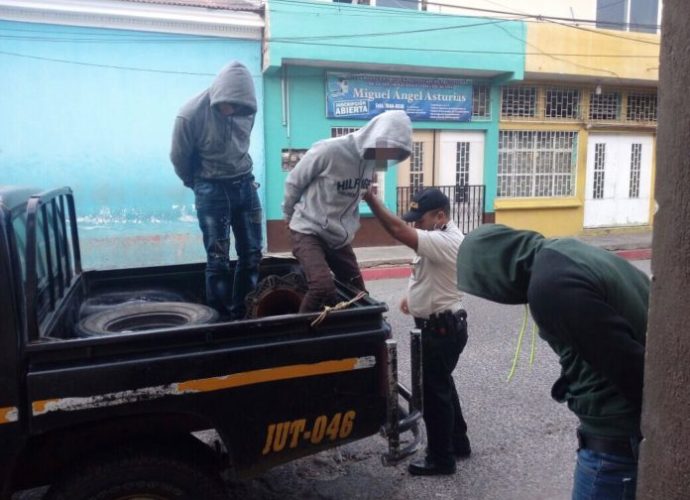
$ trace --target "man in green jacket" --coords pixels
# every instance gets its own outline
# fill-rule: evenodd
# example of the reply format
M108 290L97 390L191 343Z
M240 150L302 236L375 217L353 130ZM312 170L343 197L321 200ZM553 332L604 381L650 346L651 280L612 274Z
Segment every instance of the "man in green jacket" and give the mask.
M577 432L579 446L572 499L634 499L640 429L645 341L650 281L646 275L616 255L573 239L547 239L534 231L516 230L499 224L487 224L473 231L465 237L458 254L458 289L492 301L507 304L528 304L540 335L559 356L563 372L552 388L552 396L559 402L566 402L581 422Z

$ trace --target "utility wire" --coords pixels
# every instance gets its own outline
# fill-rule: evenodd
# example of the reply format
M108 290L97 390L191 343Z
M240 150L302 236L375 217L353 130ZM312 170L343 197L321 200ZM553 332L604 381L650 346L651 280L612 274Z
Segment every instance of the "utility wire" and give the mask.
M557 61L592 71L599 71L607 73L614 76L615 78L620 79L620 75L613 71L605 68L598 68L592 67L566 59L562 58L555 54L551 54L546 52L542 50L538 47L515 35L511 33L504 29L507 35L523 43L527 46L537 50L541 55L545 56Z
M563 22L557 21L545 16L540 16L540 20L529 18L536 16L532 14L522 14L522 17L510 19L502 18L479 23L412 30L391 32L378 32L362 34L342 35L319 35L299 37L279 37L272 40L277 41L319 39L334 39L366 36L370 37L446 30L461 29L502 23L510 21L537 22L550 22L567 28L574 29L614 38L646 44L660 46L659 42L644 40L616 34L605 30L591 29ZM149 36L144 37L140 34L112 33L100 33L95 32L80 36L83 38L52 38L45 36L28 37L5 35L0 35L0 39L4 38L31 41L90 43L95 42L109 43L132 42L155 43L194 42L198 43L213 42L223 42L225 38L213 36L160 36L154 39ZM10 28L0 28L0 32L4 31L43 34L58 34L73 35L73 32L57 30L33 30ZM436 14L439 20L445 21L450 17L456 17L451 14ZM405 9L397 9L404 13L418 16L418 11L409 11ZM371 17L372 12L362 13L362 16ZM273 0L277 1L290 1L297 4L299 0ZM517 12L510 15L521 16Z
M383 36L406 35L420 33L453 30L458 30L489 25L494 25L510 21L506 19L500 19L486 22L470 24L448 26L410 30L388 32L356 33L344 35L319 35L299 37L280 37L270 38L270 41L277 42L287 41L308 40L331 39L354 38L368 37L370 38Z
M398 47L374 45L335 44L315 42L307 42L296 40L280 40L279 43L283 43L301 45L313 45L340 48L373 49L411 51L427 52L434 53L440 52L445 53L466 53L496 55L513 55L517 56L528 55L547 55L567 57L589 57L630 59L645 58L658 58L658 56L652 55L603 54L573 53L549 53L540 51L536 52L508 51L473 50L453 49L444 49L436 48L432 49L411 47ZM268 37L267 42L274 41Z
M98 38L80 37L76 38L41 36L7 35L0 34L0 39L11 40L22 42L57 43L122 44L135 43L146 44L191 43L226 43L227 39L216 37L177 37L157 37L131 38L120 35L111 35L113 38ZM400 35L407 35L440 31L458 30L485 25L499 25L507 20L499 20L485 23L478 23L471 25L462 25L389 32L358 33L339 35L290 36L270 38L266 38L266 42L281 43L287 43L337 46L357 48L392 48L367 45L349 45L321 44L312 40L333 40L353 38L369 38ZM657 57L655 56L646 56L611 54L587 54L568 53L553 55L572 56L615 57ZM658 43L649 41L632 39L607 33L600 34L658 46ZM431 49L404 47L400 47L400 50L411 50L444 52L444 49ZM576 28L576 27L552 21L553 23L568 27ZM519 55L523 52L502 52L508 54ZM536 55L526 51L523 55ZM589 32L600 33L596 31L584 29ZM472 51L459 51L463 52L474 52Z
M112 65L82 62L78 61L54 58L43 57L5 51L0 51L0 54L15 57L67 64L83 66L130 71L169 74L196 76L208 76L215 77L216 73L205 73L165 70L147 68Z
M215 37L200 37L188 38L178 36L153 38L149 37L141 37L137 38L116 34L110 34L111 38L104 38L102 33L101 37L89 38L92 34L87 34L77 38L18 35L8 35L0 34L0 39L5 39L27 41L94 43L122 43L141 42L145 43L194 42L225 42L226 39ZM497 19L492 21L470 24L465 24L410 30L383 32L357 33L340 35L318 35L298 37L281 37L273 38L272 41L294 40L331 39L391 36L396 35L405 35L428 32L465 29L508 22L510 21L506 19ZM26 30L32 33L40 33L36 31ZM0 33L4 30L0 27Z
M561 16L545 16L540 14L524 13L522 14L503 10L479 8L439 2L427 1L425 5L454 8L455 9L486 13L489 14L499 14L517 17L523 16L539 20L551 20L593 24L597 24L596 20L590 19L559 17ZM271 2L279 4L306 5L306 6L323 8L325 7L332 8L333 3L325 2L313 2L305 0L271 0ZM659 25L654 24L606 22L607 26L634 27L653 29L660 29ZM340 5L351 6L351 4L338 4ZM420 12L416 10L411 11L415 13ZM400 9L403 10L412 10L410 9Z
M604 36L646 44L660 46L660 42L657 42L649 40L643 40L638 38L634 38L628 37L614 33L609 32L611 31L593 29L570 24L553 20L547 20L547 22L569 28L587 32L599 35Z

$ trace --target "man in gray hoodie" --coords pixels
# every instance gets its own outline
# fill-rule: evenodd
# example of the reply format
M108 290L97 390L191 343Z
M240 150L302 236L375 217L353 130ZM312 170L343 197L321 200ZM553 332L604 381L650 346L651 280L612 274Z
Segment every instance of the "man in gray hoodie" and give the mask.
M206 293L208 303L229 319L239 319L245 316L244 297L256 287L261 257L262 237L261 221L262 210L252 172L252 160L248 152L257 106L252 76L246 67L238 62L232 62L222 69L209 88L191 99L180 109L175 122L170 157L178 176L186 186L194 190L196 210L207 256L206 275ZM234 236L238 260L234 270L234 279L230 274L231 266L229 258L230 228Z
M364 291L364 284L351 243L359 226L359 203L370 186L375 172L385 170L390 160L401 161L408 157L412 150L412 130L410 118L402 111L388 111L377 116L361 129L341 137L316 142L286 178L283 211L290 228L294 254L304 270L309 288L300 307L300 312L314 312L337 302L337 294L331 271L339 281Z

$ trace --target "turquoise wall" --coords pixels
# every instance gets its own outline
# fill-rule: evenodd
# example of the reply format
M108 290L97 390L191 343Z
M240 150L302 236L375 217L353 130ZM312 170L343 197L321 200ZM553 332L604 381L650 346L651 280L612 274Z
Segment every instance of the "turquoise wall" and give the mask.
M265 79L266 149L267 174L266 211L268 220L282 219L281 205L283 196L283 185L288 173L281 170L281 149L308 149L314 142L331 136L331 127L362 127L367 120L335 119L326 118L325 99L325 72L338 70L336 68L328 69L297 67L285 67L284 73L289 99L289 111L286 115L287 123L283 124L281 75L267 75ZM485 132L484 173L487 190L487 210L492 210L496 189L498 149L498 118L499 110L496 104L500 97L500 87L493 87L491 98L492 111L490 120L460 123L421 121L412 122L415 129L458 130L480 130ZM386 204L391 210L395 210L397 175L396 168L391 168L386 175L385 192ZM368 213L366 205L362 204L363 214Z
M281 171L280 151L284 148L305 149L316 141L330 136L331 127L361 127L367 121L327 119L325 107L325 72L330 71L350 71L404 75L468 78L491 87L491 119L463 123L414 121L414 129L481 130L485 131L484 178L486 186L486 211L492 211L496 192L500 83L522 79L524 74L525 27L523 22L432 14L401 9L384 9L358 5L299 2L272 0L268 12L267 49L264 62L265 75L267 188L267 220L281 219L282 185L287 174ZM386 179L386 202L390 209L395 209L396 173L392 168ZM288 113L283 113L282 80L287 83ZM308 67L301 61L309 61L322 67Z
M219 69L232 59L243 61L254 75L260 110L263 97L259 41L252 41L10 22L0 22L0 34L4 36L0 53L0 162L0 183L30 185L46 188L69 185L75 192L86 267L123 267L153 264L163 264L205 259L194 209L193 193L181 185L168 158L173 122L178 109L191 97L207 88ZM259 111L251 140L251 154L255 163L255 174L263 187L265 174L263 134L263 114Z
M315 60L362 64L387 64L498 72L511 73L515 79L522 79L524 72L525 27L523 22L479 17L454 16L401 9L374 8L369 6L319 2L280 0L273 0L268 4L267 23L269 54L264 64L264 69L276 70L287 60Z

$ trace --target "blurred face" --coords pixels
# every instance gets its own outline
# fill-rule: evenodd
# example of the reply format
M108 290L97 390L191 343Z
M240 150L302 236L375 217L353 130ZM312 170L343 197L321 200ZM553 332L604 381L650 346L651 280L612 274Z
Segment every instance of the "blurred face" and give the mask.
M229 103L220 103L216 105L216 107L220 114L226 117L230 116L234 114L236 110L234 106L235 105L233 105Z
M419 220L414 223L414 227L417 229L429 231L433 230L438 229L444 225L447 221L446 220L445 213L441 209L437 210L432 210L425 213Z
M386 169L389 161L402 161L409 156L405 150L398 148L377 147L372 149L367 149L364 156L365 159L375 160L377 170Z

